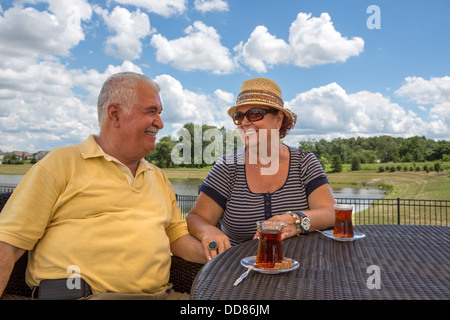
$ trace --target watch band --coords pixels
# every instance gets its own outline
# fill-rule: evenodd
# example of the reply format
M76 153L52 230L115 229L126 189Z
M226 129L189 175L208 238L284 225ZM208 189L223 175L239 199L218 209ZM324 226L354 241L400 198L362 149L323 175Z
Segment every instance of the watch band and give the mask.
M309 217L303 213L299 211L300 212L294 212L298 215L299 215L301 221L300 226L302 230L303 235L304 234L309 232L311 225Z

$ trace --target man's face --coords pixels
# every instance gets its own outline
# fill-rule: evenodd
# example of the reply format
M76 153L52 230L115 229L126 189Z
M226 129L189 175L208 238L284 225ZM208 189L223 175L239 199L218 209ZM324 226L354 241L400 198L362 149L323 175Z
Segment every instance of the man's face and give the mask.
M145 157L148 153L156 148L156 135L159 130L163 128L163 123L160 117L160 114L162 110L162 104L159 94L148 85L144 83L137 86L137 102L132 108L130 114L122 114L123 122L121 120L121 127L123 135L123 140L126 140L126 146L123 148L127 148L130 155L135 155L140 158Z

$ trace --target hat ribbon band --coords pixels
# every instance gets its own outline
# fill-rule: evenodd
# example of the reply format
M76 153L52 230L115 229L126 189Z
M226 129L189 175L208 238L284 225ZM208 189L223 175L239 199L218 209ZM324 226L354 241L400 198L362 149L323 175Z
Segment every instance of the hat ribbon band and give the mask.
M259 90L247 90L249 91L244 91L239 94L237 98L236 104L238 104L246 102L260 102L272 104L275 104L281 107L283 107L284 103L280 98L269 91Z

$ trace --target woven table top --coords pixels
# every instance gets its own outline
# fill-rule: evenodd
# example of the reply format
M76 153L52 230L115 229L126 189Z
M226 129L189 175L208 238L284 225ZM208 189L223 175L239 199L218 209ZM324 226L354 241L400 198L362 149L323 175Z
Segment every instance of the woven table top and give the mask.
M297 260L300 265L297 269L281 274L264 274L253 270L238 286L233 286L234 281L247 269L240 264L242 258L256 255L258 240L252 240L231 248L213 259L204 266L197 275L191 289L191 298L195 300L273 300L318 299L322 300L353 299L420 299L450 299L449 252L450 227L398 225L373 225L371 226L355 226L355 231L364 233L366 237L350 242L341 242L328 238L317 232L284 240L282 245L285 257Z

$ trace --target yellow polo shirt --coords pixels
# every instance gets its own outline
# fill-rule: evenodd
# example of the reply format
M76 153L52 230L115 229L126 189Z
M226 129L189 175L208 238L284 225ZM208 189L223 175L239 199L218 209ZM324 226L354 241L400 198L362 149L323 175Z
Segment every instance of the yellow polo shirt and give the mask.
M170 268L170 243L188 233L186 222L182 219L172 186L163 171L142 159L134 178L127 167L104 154L92 135L81 144L55 149L30 169L18 186L0 215L0 240L30 251L29 261L26 278L31 287L37 286L42 279L69 278L74 270L79 270L80 276L90 284L94 292L149 293L157 292L168 283Z

